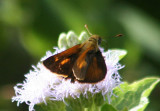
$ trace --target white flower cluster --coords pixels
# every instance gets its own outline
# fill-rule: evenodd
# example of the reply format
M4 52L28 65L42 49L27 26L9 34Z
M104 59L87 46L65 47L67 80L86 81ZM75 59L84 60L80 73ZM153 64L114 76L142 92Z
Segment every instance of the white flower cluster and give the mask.
M19 83L14 87L16 95L12 98L12 101L17 101L17 105L19 106L19 103L23 103L24 102L29 105L29 111L33 111L34 109L34 105L40 103L44 102L47 105L46 100L50 99L51 100L60 100L62 101L69 96L75 98L79 98L81 94L87 97L87 92L91 92L94 96L95 93L99 93L101 92L103 96L107 95L109 99L112 94L112 89L117 86L122 82L120 81L121 77L119 75L118 70L119 70L125 66L121 66L118 62L120 60L120 56L124 56L127 52L123 50L108 50L106 53L101 47L100 49L101 51L106 63L107 69L107 74L104 80L95 84L82 84L77 82L73 83L70 82L70 80L66 80L61 78L59 78L48 70L39 62L37 66L33 66L33 71L32 69L29 73L25 75L25 79L23 83ZM61 50L57 48L56 47L56 51L52 54L49 50L46 54L47 55L40 60L42 61L51 56L62 51L62 48Z
M112 91L114 87L118 86L121 82L120 80L121 78L119 75L118 70L124 67L119 64L118 61L126 55L126 51L124 50L108 50L106 53L103 48L100 48L101 52L104 57L107 68L107 73L105 79L95 84L87 84L89 83L84 84L76 82L71 84L71 80L68 79L66 80L58 77L56 74L52 73L41 64L41 62L49 57L61 52L67 48L63 48L65 47L71 47L79 43L82 43L88 39L89 37L86 32L82 32L79 37L72 31L69 31L67 34L63 33L59 36L58 45L61 48L54 48L57 50L53 53L49 51L46 54L37 65L38 66L33 66L33 70L32 70L27 74L25 75L25 79L23 83L19 83L14 87L16 95L12 98L12 101L17 101L17 105L19 106L19 103L23 103L24 102L29 105L29 111L33 111L34 109L34 105L40 103L45 102L43 103L47 104L47 100L56 101L64 101L64 99L70 97L75 98L79 98L81 94L82 95L87 98L87 93L89 92L93 94L100 93L101 92L105 99L106 94L110 103L110 98L112 95Z

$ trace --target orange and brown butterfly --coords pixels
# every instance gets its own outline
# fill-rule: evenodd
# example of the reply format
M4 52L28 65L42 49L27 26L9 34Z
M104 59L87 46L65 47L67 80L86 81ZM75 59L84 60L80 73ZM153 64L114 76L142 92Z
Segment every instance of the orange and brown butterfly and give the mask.
M98 45L101 43L101 37L97 35L92 35L89 31L87 25L85 25L87 29L91 36L90 37L88 40L81 44L76 45L62 52L52 56L43 61L43 65L48 69L55 74L56 74L67 79L71 79L72 84L73 83L76 81L80 82L81 83L96 83L103 80L105 77L107 72L107 68L105 62L104 57L103 57Z

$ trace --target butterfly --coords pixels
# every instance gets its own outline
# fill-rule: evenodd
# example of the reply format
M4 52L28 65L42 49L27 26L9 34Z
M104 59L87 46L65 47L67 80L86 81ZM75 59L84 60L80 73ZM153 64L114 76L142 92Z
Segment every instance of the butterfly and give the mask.
M84 43L76 45L60 53L54 55L50 57L43 61L43 65L49 70L55 74L62 77L66 79L71 79L72 84L73 83L76 81L80 82L81 83L96 83L103 80L105 77L107 73L107 67L105 63L104 57L103 57L101 52L99 48L99 44L101 43L101 37L98 35L91 35L89 39L84 42Z

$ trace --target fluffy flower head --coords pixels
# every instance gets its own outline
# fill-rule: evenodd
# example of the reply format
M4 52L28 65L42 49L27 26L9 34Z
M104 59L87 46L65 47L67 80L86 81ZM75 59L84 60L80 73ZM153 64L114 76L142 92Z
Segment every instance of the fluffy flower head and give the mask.
M56 101L64 101L65 103L64 99L67 98L71 97L75 99L80 97L80 95L82 95L87 98L89 92L93 95L97 93L101 93L105 98L106 94L110 103L110 96L112 96L112 90L122 82L120 80L121 78L118 72L118 70L119 70L125 66L121 66L118 62L125 54L126 56L126 51L124 50L110 50L106 51L105 52L103 48L100 48L101 52L104 57L107 68L107 73L105 79L95 84L91 84L85 83L82 84L78 82L73 83L72 84L70 79L66 80L58 77L45 68L40 62L51 56L60 52L61 52L67 48L75 45L84 41L88 38L87 34L83 31L80 36L75 35L71 30L68 34L64 34L64 33L60 35L58 43L59 48L55 46L55 52L51 53L53 52L47 51L47 52L45 57L42 57L41 61L36 65L38 66L33 66L33 68L29 73L25 75L25 79L23 83L19 83L14 87L16 95L12 98L12 101L17 101L18 105L24 102L29 105L29 111L33 111L34 109L34 105L44 102L46 104L47 104L47 100Z

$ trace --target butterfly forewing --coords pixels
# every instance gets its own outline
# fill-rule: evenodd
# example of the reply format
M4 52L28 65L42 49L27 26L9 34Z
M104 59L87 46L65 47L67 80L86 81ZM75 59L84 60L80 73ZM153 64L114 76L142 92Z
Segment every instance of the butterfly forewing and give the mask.
M52 56L43 61L44 66L52 72L62 76L65 77L67 77L73 74L72 70L73 64L77 58L78 55L80 51L80 45L77 45L64 51L58 54Z
M92 47L87 49L79 55L73 66L73 70L72 68L73 72L73 73L77 80L84 80L85 78L86 72L88 68L90 61L92 58L90 57L94 54L90 53L91 51L92 53L93 49Z

